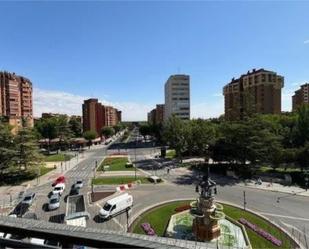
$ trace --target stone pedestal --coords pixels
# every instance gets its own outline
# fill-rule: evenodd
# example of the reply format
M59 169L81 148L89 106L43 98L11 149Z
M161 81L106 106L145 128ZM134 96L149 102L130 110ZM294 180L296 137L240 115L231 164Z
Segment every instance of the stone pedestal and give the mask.
M220 236L221 233L219 224L217 219L212 218L215 213L216 205L215 207L214 198L212 197L207 198L203 197L200 197L197 204L197 214L193 222L193 232L197 239L197 240L202 241L210 241L216 239Z

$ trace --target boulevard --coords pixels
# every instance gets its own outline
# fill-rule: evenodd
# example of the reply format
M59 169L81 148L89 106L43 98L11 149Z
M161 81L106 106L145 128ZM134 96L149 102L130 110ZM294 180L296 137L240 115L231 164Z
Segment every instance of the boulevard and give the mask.
M145 144L145 148L141 148L143 143L139 144L138 148L126 148L119 149L117 140L115 143L109 146L94 148L84 153L89 153L86 158L64 174L67 179L67 187L61 198L61 203L60 208L54 211L47 211L46 206L48 202L48 195L51 190L51 181L27 190L30 192L36 192L37 196L35 201L24 216L30 213L35 213L38 219L40 219L52 222L62 223L65 215L66 200L70 190L70 186L77 180L84 180L84 186L81 192L86 198L87 211L89 212L91 217L86 225L92 227L126 232L130 224L143 212L147 209L163 202L182 199L196 199L195 186L201 174L181 168L173 168L171 163L164 163L155 157L159 152L161 148L149 147L149 143ZM308 197L293 195L288 195L283 193L267 191L240 186L234 179L211 174L212 179L216 181L218 186L218 194L216 198L220 201L237 205L243 208L244 204L244 190L246 194L246 208L258 213L279 225L286 230L298 241L306 245L308 236L309 226L309 215L305 207L308 205ZM124 213L117 216L107 221L102 222L98 217L99 210L104 204L104 200L90 205L88 196L91 192L91 180L94 176L95 166L100 164L107 155L111 155L118 152L127 153L129 157L144 174L152 175L156 175L164 179L164 182L159 184L141 184L127 191L134 197L134 205L132 209L128 214ZM115 191L116 186L110 185L104 186L95 186L93 191ZM133 132L127 143L135 143L140 136ZM168 174L166 167L172 167ZM278 197L282 197L278 203L277 201Z

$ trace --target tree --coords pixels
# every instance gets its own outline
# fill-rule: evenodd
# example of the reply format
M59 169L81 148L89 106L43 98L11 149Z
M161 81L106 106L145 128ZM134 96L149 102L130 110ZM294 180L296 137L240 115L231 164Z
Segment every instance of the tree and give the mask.
M35 136L34 135L33 131L29 128L21 128L18 133L14 139L14 143L16 144L16 152L17 152L16 156L15 161L19 167L20 170L26 170L30 169L37 168L41 165L42 161L42 156L39 154Z
M164 129L163 134L164 132L164 138L166 142L171 148L175 149L176 155L177 157L182 158L182 154L188 149L188 144L187 140L188 140L189 131L188 124L184 121L175 116L171 116L164 125Z
M304 146L306 142L309 142L309 106L307 105L303 105L298 109L297 130L297 141L298 145L303 146Z
M209 150L210 146L214 144L216 135L215 126L215 125L208 121L207 121L199 119L197 120L193 120L188 123L189 127L188 128L188 132L191 134L189 135L191 142L189 143L188 150L192 150L194 154L199 155L204 157L207 162L210 157L210 152Z
M110 127L103 127L101 130L101 135L102 135L106 138L112 137L115 133L115 132L114 128Z
M123 128L124 127L120 124L116 124L118 125L113 126L113 128L115 132L116 133L120 132Z
M139 129L140 134L145 138L143 139L145 139L147 135L151 135L152 134L152 130L150 125L148 124L143 124L145 125L141 125Z
M92 143L92 140L96 138L97 137L97 133L95 131L89 130L90 131L86 131L83 133L83 137L88 141L88 146L90 147Z
M60 116L58 117L54 117L42 119L39 120L35 125L36 130L37 130L41 137L48 139L48 151L50 151L50 142L52 139L59 138L58 149L67 145L74 132L70 129L70 125L67 120L67 116Z
M9 126L4 124L0 121L0 177L1 183L4 179L4 174L13 164L13 160L16 155L15 145L13 140L13 136L12 134Z
M68 121L69 128L71 131L74 137L81 137L82 135L82 125L79 119L75 117L71 117L73 118L70 118L69 123Z

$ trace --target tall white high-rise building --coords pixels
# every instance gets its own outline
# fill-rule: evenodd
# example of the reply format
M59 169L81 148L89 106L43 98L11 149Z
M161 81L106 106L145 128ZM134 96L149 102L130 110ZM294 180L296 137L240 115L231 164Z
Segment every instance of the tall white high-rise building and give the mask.
M167 81L165 85L165 95L164 118L165 122L172 114L184 120L190 120L190 75L171 75Z

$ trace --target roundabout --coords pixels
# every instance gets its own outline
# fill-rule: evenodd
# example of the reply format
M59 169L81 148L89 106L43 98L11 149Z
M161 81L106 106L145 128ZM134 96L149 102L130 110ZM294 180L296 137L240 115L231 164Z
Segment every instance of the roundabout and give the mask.
M248 210L246 211L235 206L221 202L226 218L219 222L223 236L220 236L218 242L206 242L209 244L218 245L224 245L230 248L284 248L289 249L294 248L298 248L295 242L291 239L289 235L284 232L275 225L271 223L262 217ZM194 217L190 215L189 210L177 213L176 209L186 206L190 206L191 200L183 201L173 201L156 206L148 210L139 216L132 224L130 228L131 232L139 234L146 234L142 227L142 224L149 224L155 234L154 236L165 237L173 237L179 239L196 241L192 232L192 225ZM240 224L239 219L245 219L269 234L282 242L281 245L276 245L266 238L257 233L248 227ZM246 234L242 239L240 230L244 229ZM248 238L249 244L245 243ZM173 232L173 227L177 229ZM172 234L176 235L176 237L170 235ZM235 222L238 226L234 226ZM237 243L239 247L235 247Z

